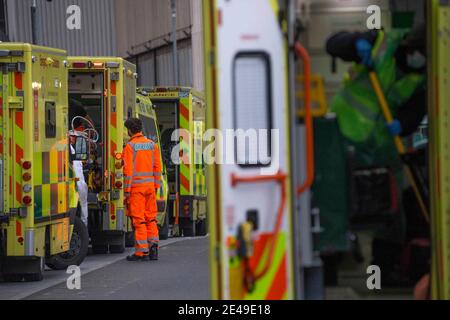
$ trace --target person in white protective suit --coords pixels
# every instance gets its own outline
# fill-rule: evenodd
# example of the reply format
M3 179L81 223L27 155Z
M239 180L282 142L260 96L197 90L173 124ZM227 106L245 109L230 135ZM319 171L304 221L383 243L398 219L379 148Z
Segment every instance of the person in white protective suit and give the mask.
M79 201L81 209L81 219L84 224L88 227L88 186L85 180L83 170L83 165L82 161L75 160L73 163L73 168L75 175L77 179L77 188L79 196ZM71 150L72 154L75 154L75 150L71 144Z

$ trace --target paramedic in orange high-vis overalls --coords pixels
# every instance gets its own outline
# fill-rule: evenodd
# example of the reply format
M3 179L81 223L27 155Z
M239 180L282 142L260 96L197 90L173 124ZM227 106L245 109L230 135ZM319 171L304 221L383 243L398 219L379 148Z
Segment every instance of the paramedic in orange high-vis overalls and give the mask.
M135 253L127 258L128 261L158 260L158 251L159 239L157 223L157 213L156 192L161 184L161 168L160 155L158 145L151 140L146 138L142 133L142 124L141 120L134 118L130 118L125 122L125 126L131 139L124 148L123 157L124 163L125 197L128 209L128 214L131 218L135 234Z

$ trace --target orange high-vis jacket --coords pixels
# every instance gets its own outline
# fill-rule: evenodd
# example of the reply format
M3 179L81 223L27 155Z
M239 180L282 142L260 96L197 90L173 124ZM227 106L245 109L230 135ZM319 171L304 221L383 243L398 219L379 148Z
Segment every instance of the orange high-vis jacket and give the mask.
M124 176L125 184L124 191L127 193L135 191L139 191L158 188L162 185L161 181L162 169L160 158L159 146L151 140L146 138L141 132L132 137L125 147L123 152L124 168Z

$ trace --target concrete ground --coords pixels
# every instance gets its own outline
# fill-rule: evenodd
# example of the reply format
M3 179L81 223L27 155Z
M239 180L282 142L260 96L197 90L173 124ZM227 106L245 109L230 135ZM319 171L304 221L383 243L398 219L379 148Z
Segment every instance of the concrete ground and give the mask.
M44 281L28 283L0 283L0 300L8 299L47 300L103 300L107 299L118 300L124 299L143 300L192 300L209 299L209 267L208 263L209 245L208 237L204 238L176 238L161 242L160 261L136 262L129 262L124 259L133 250L128 248L126 253L117 255L92 255L87 257L81 268L81 290L68 290L66 283L67 279L70 275L63 271L46 270ZM392 289L384 288L380 291L371 291L367 289L366 282L367 278L366 269L369 264L371 254L370 244L371 236L363 233L359 235L363 253L366 259L364 263L360 264L355 263L351 257L347 257L342 263L339 272L338 286L325 288L325 298L329 300L370 300L374 299L393 300L412 300L412 292L411 288L401 289Z
M186 300L209 299L208 238L176 238L161 242L160 261L134 262L129 262L124 259L133 250L128 248L126 253L118 255L96 255L88 256L81 267L81 290L67 290L66 280L70 275L63 271L46 271L44 281L28 283L0 283L0 299L59 300L80 300L87 299L91 300L116 299L181 299Z

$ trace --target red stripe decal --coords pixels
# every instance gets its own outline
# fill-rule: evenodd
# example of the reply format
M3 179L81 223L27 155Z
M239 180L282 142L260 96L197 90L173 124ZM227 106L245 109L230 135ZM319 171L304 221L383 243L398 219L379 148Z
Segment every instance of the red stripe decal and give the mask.
M21 184L17 183L16 184L16 198L17 202L21 203L22 201L22 189Z
M23 88L22 73L16 72L15 71L14 77L15 85L16 89L20 90L24 89Z
M17 126L21 129L23 130L23 112L16 112L16 121L15 121Z
M116 81L111 81L111 88L110 92L111 90L111 95L115 96L117 91L116 88Z
M16 151L16 163L20 165L21 165L21 161L23 158L23 154L24 154L23 150L20 146L16 144L16 149L15 147Z
M189 109L181 103L180 104L180 113L183 117L184 118L188 121L190 120L189 113Z
M254 247L254 251L253 255L250 260L250 267L254 270L256 270L258 266L265 251L268 242L272 235L270 234L262 234L256 242L255 240Z
M112 140L111 142L111 153L112 157L115 157L115 152L117 151L117 147L116 142L115 144Z
M180 181L182 185L185 189L189 191L190 190L189 185L189 181L184 175L180 174Z
M22 235L22 227L20 222L18 221L16 221L16 236L18 236L18 237Z
M286 254L285 254L274 279L272 283L272 285L266 297L266 300L281 300L283 297L287 289L286 266L287 268Z
M112 112L111 115L111 124L115 129L117 126L117 116L116 112Z

